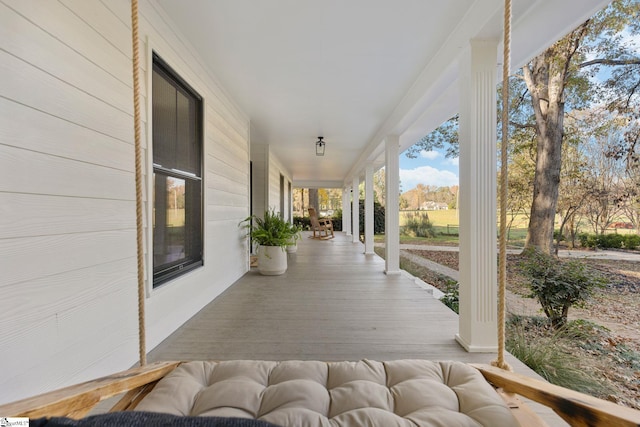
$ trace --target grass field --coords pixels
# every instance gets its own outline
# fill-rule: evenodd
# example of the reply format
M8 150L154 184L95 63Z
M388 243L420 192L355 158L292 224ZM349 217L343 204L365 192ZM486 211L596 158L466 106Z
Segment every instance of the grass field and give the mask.
M401 236L401 243L427 243L453 245L458 245L459 223L459 216L457 210L440 210L436 211L400 211L400 226L402 227L410 217L423 217L428 216L429 220L433 225L437 234L434 238L421 238L417 237ZM508 241L510 245L523 247L527 232L528 220L524 215L519 215L514 220L508 234Z
M405 236L401 235L401 243L427 243L451 245L458 245L459 223L459 216L457 210L440 210L438 211L400 211L400 227L406 224L408 218L420 219L428 217L429 220L434 227L437 234L434 238L424 238ZM512 224L508 229L507 241L510 246L520 247L524 246L529 221L527 216L519 214L514 217L509 213L506 220ZM636 233L636 230L623 228L617 229L607 229L605 234L617 233L620 234L629 234ZM595 232L586 224L581 224L579 231L592 234ZM616 220L624 223L624 217ZM557 221L556 228L559 228L559 221Z

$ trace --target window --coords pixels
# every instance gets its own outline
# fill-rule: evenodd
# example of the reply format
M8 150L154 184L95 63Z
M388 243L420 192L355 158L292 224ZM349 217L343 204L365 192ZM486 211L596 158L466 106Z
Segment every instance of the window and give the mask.
M153 200L153 286L155 287L175 277L202 265L203 240L202 233L202 99L154 53L153 58L152 91L152 103L153 173L154 177Z

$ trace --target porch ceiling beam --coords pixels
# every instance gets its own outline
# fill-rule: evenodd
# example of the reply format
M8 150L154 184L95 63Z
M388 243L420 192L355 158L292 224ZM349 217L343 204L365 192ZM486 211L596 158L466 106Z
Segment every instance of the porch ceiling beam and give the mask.
M319 180L297 180L293 179L292 186L296 188L307 188L318 189L322 188L326 189L335 188L343 188L345 184L341 181Z

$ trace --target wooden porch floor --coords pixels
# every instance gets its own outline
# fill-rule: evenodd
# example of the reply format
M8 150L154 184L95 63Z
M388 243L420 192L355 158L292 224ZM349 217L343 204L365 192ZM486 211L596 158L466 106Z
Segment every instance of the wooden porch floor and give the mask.
M458 316L405 275L389 276L384 274L384 260L374 255L364 255L364 245L350 241L343 233L337 233L335 239L323 241L303 238L296 254L289 255L289 270L282 276L262 276L254 268L148 354L150 360L217 360L240 359L285 360L293 359L330 361L369 359L384 360L411 358L458 360L468 362L490 362L496 355L490 354L466 353L453 338L458 330Z
M305 237L299 241L297 254L289 254L289 270L282 276L262 276L254 268L148 354L148 361L173 360L312 360L333 361L371 359L383 361L401 359L455 360L478 363L488 363L495 358L495 354L467 353L453 338L458 330L458 316L416 283L407 275L384 275L384 261L376 255L364 255L364 246L339 232L333 240L320 241ZM532 408L551 426L567 425L547 408L531 403ZM535 373L510 354L506 358L516 372L535 377Z

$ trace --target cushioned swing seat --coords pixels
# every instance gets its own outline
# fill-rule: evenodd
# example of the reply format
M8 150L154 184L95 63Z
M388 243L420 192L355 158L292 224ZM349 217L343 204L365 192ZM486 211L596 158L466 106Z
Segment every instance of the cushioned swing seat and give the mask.
M477 370L461 362L434 362L422 360L408 360L385 362L364 360L359 362L330 362L304 361L271 362L261 361L189 362L182 364L158 383L152 392L139 403L135 410L192 416L233 417L257 419L282 426L386 426L510 426L518 424L505 403Z

